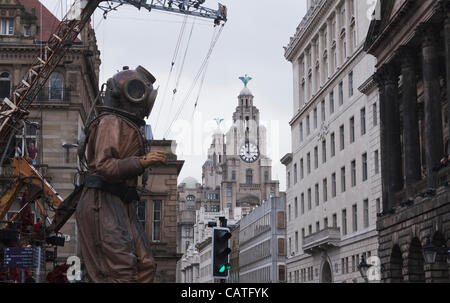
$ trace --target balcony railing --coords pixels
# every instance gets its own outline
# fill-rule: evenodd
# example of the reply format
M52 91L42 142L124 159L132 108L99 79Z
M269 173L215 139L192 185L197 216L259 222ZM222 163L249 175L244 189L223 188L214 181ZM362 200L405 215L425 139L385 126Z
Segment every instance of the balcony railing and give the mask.
M243 189L258 190L260 189L260 184L247 184L243 183L243 185L241 182L240 187Z
M37 102L68 102L72 101L71 98L71 90L70 86L65 88L42 88L36 99Z
M313 251L318 250L326 249L332 247L337 247L340 245L341 237L340 228L326 228L320 231L303 238L303 246L302 248L304 252L311 254Z
M181 211L179 218L179 223L194 223L196 218L195 217L195 211L183 210L185 211Z

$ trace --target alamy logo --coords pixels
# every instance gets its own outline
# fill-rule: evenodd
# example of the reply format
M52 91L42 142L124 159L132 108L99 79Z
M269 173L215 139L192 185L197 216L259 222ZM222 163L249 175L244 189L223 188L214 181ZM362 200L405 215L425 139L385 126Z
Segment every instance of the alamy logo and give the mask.
M370 20L381 20L381 1L377 0L366 0L366 2L369 7L367 11L367 18Z
M372 266L370 266L367 271L367 279L370 281L380 281L381 279L381 261L379 257L375 256L372 256L368 258L367 263Z
M68 268L67 273L67 278L70 282L77 281L81 281L81 262L79 257L75 256L71 256L67 259L66 264L68 265L72 265Z

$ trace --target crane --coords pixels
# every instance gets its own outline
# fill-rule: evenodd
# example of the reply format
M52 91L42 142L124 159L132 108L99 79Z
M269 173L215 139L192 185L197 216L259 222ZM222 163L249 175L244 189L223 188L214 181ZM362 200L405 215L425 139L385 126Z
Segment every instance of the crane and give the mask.
M70 10L62 20L47 42L41 55L34 59L26 74L12 93L10 98L4 98L0 105L0 166L2 165L11 141L29 114L29 108L47 81L50 76L90 19L95 10L99 8L103 10L105 19L107 13L123 5L131 5L139 9L145 9L149 11L155 9L177 14L190 15L214 20L214 26L227 22L227 7L219 3L217 11L203 6L205 0L75 0ZM63 201L56 191L33 166L29 164L28 159L23 157L13 158L11 164L17 177L0 199L0 219L3 218L22 189L26 186L30 192L27 203L34 201L38 202L38 206L44 211L42 205L37 199L45 198L54 208L58 208L49 230L56 233L70 217L73 213L81 193L81 187L76 187L75 191ZM6 229L7 224L1 228Z

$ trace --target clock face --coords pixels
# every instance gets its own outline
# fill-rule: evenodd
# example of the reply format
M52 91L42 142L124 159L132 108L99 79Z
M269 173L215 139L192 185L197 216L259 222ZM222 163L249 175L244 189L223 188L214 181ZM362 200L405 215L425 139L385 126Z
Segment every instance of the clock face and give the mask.
M245 143L240 149L240 158L244 161L248 163L253 163L258 160L259 156L259 152L258 148L255 144L251 143Z

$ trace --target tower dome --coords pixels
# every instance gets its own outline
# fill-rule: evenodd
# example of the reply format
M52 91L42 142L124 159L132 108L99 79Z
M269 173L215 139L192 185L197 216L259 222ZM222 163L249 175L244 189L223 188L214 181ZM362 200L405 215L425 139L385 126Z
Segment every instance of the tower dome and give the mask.
M196 189L196 188L199 183L195 178L191 177L186 177L182 182L182 184L185 184L185 188L188 189Z

